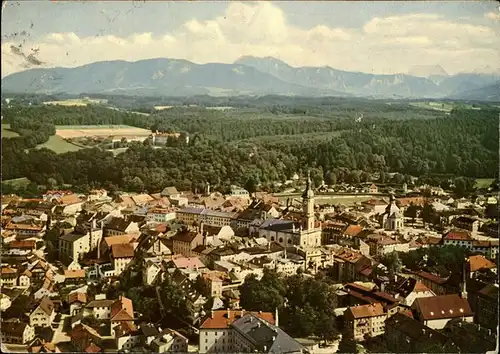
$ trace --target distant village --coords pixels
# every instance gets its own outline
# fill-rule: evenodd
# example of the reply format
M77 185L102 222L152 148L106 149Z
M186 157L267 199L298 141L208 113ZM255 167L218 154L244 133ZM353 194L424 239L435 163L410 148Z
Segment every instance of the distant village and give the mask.
M421 352L432 343L452 346L465 353L471 343L484 343L484 352L495 350L498 332L498 220L487 217L484 210L499 203L492 193L461 200L437 187L403 185L385 191L371 183L361 188L347 185L313 187L309 177L302 178L301 197L285 199L263 192L250 193L235 185L228 196L208 190L198 194L180 191L168 186L156 194L117 193L111 197L106 190L98 189L84 195L64 190L50 190L38 199L24 199L14 195L2 195L1 329L3 351L56 353L65 352L256 353L336 353L340 339L325 346L318 341L304 342L292 337L280 328L279 312L249 311L240 306L240 289L249 275L261 278L268 269L284 276L301 275L312 277L326 268L334 279L336 321L348 337L361 346L369 343L388 352ZM133 299L105 290L128 279L136 271L142 286L156 289L161 314L167 306L159 294L166 278L182 288L188 322L184 324L195 336L188 335L178 327L145 321ZM382 262L384 257L432 247L445 247L449 245L463 246L471 252L462 273L443 275L401 267L393 273ZM318 203L320 194L338 191L369 194L368 200L347 205ZM427 205L440 214L438 220L426 221L421 209ZM444 328L472 339L459 341L442 333ZM406 210L417 207L420 212L410 218Z

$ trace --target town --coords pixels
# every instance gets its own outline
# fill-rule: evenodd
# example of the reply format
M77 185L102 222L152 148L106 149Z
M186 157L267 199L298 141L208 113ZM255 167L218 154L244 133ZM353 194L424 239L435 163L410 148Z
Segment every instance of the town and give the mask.
M368 352L485 353L497 350L498 326L498 214L494 186L481 189L474 197L458 198L451 192L430 185L369 183L313 186L309 173L293 176L294 193L274 194L232 186L230 195L210 190L209 186L201 193L181 191L170 185L155 194L114 192L98 189L82 194L64 190L47 190L37 199L2 195L2 265L1 272L2 350L18 352L72 352L283 353L355 353ZM332 203L325 199L355 194L364 198Z

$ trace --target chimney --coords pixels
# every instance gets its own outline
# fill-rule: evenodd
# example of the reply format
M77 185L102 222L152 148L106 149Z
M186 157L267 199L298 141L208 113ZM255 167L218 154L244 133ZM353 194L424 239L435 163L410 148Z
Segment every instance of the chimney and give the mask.
M230 314L231 315L230 309L228 306L227 311L227 318L230 319L231 318Z

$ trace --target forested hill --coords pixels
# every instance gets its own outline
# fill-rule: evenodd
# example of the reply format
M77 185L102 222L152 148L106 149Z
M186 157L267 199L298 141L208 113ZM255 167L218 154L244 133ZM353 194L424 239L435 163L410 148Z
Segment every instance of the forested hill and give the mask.
M293 174L310 167L316 184L322 179L329 183L367 181L373 172L397 172L419 176L434 174L447 174L477 178L496 176L498 160L498 109L468 110L453 110L449 115L429 113L430 117L405 120L384 118L375 114L366 114L362 121L355 121L350 113L341 118L337 114L314 115L260 111L212 111L199 108L181 108L164 111L146 117L99 107L35 107L2 108L3 119L22 137L2 139L3 179L26 177L38 184L47 184L48 179L53 179L59 184L67 183L84 187L98 186L136 191L158 192L166 185L173 184L182 189L200 188L206 183L223 188L233 184L243 185L250 179L269 187L273 182L289 179ZM115 157L109 152L96 149L85 149L58 155L48 149L32 149L54 132L54 124L126 124L146 128L188 132L191 136L189 144L181 141L163 149L154 149L148 144L134 144L128 151Z

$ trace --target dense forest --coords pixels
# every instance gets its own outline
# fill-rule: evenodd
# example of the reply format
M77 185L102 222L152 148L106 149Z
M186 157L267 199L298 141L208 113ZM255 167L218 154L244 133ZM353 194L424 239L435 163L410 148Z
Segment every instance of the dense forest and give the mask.
M498 109L467 110L458 108L447 115L433 113L427 118L399 119L386 119L377 102L373 111L365 111L362 121L354 119L354 103L339 105L338 110L331 108L324 114L297 111L297 106L275 105L265 107L224 111L210 110L200 107L180 107L157 112L146 116L97 106L77 107L18 105L2 108L3 123L8 123L21 137L2 139L3 180L24 177L44 186L49 179L59 184L79 185L83 188L97 186L134 191L158 191L170 183L182 189L202 188L206 182L223 189L232 184L244 185L250 180L267 188L274 182L288 179L295 173L310 169L317 185L322 179L329 183L368 181L373 173L380 174L383 180L388 172L393 172L425 178L432 175L461 176L476 178L497 176L498 158ZM95 148L59 154L47 149L32 149L55 133L55 125L81 125L123 124L155 130L185 132L192 136L188 144L183 142L163 149L154 149L149 142L131 144L131 148L115 157L109 152ZM389 115L399 114L404 118L405 112L399 105Z

